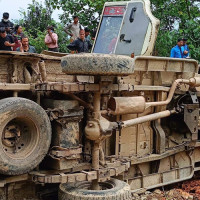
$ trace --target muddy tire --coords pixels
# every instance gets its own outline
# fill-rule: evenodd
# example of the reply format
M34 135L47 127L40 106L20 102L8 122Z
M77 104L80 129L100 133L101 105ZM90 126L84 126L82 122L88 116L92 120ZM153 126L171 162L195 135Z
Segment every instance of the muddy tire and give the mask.
M82 75L129 75L133 73L134 67L134 59L131 58L127 56L106 54L98 54L92 53L88 54L86 53L82 53L80 54L71 54L64 57L63 57L61 61L62 71L67 74Z
M100 188L101 186L102 190L92 190L86 189L91 187L91 183L89 182L78 182L74 183L60 184L59 189L59 200L130 200L131 198L130 186L126 183L122 181L115 179L108 180L110 181L100 183Z
M51 125L48 117L45 111L39 105L32 101L27 99L21 98L17 98L13 97L0 100L0 139L1 137L0 146L0 173L8 175L15 175L22 174L28 172L36 167L43 159L47 153L50 145L51 139Z

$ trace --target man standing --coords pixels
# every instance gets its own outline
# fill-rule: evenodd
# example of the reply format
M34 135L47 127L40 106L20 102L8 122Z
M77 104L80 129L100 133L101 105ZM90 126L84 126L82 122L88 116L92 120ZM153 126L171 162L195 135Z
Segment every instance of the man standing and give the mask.
M181 48L183 45L183 39L178 39L177 44L176 46L171 49L171 53L170 57L175 58L183 58L183 52Z
M188 58L189 56L189 48L187 44L187 39L185 38L183 38L183 46L181 47L182 49L183 54L183 58Z
M55 32L54 34L54 28L52 26L48 26L47 29L48 34L45 36L45 43L47 46L49 51L58 52L58 36Z
M12 50L11 46L12 47L15 45L8 36L4 27L1 27L0 30L0 50L7 51L12 51Z
M9 17L9 13L5 12L4 14L3 12L3 18L1 22L0 23L0 27L4 27L5 28L7 33L10 33L10 30L13 29L14 25L11 21L10 23Z
M29 41L28 37L24 36L21 38L21 43L20 47L19 47L15 50L17 51L23 52L36 53L36 51L34 47L29 45Z
M16 51L17 48L20 47L21 41L21 39L24 35L25 34L21 31L23 31L22 26L18 25L16 25L14 29L15 30L13 34L12 33L13 40L14 38L15 46L13 47L13 51Z
M85 38L91 42L90 30L87 26L85 29Z
M78 38L79 37L79 33L81 29L85 29L84 28L79 22L79 20L78 16L73 16L73 23L70 24L66 27L65 27L64 31L69 35L71 36L71 42Z
M84 52L88 53L89 51L92 47L92 45L90 41L86 39L85 38L85 30L80 30L79 37L79 38L75 40L67 46L68 49L73 51L77 51L79 53Z

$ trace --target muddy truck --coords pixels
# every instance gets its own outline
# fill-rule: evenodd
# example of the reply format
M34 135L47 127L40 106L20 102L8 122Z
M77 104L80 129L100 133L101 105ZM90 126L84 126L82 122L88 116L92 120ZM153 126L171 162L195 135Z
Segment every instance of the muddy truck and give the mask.
M125 2L114 2L105 4L93 48L91 53L69 54L53 53L47 52L39 54L0 51L0 58L0 183L0 200L49 200L53 199L66 200L130 200L132 192L138 192L190 179L194 176L195 172L200 170L199 96L200 79L197 74L198 68L198 62L192 59L179 59L152 56L154 46L159 27L159 20L152 15L149 0L134 0Z

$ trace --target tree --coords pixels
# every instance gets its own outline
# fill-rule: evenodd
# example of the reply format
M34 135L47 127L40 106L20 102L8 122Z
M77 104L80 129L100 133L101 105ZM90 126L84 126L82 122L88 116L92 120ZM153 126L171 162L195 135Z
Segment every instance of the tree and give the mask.
M103 6L105 2L117 1L121 1L119 0L52 0L51 3L51 4L55 10L55 8L60 9L61 7L64 12L60 17L62 23L67 24L71 22L73 14L74 15L78 15L79 17L80 22L83 26L87 26L91 29L96 29L98 25L98 23L100 19L100 14L101 16Z
M199 15L200 9L200 5L197 1L191 0L151 0L152 8L154 16L161 20L160 30L158 36L156 43L156 50L159 56L169 56L171 48L175 45L178 38L184 37L188 39L189 49L190 47L190 53L192 57L200 61L200 46L199 48L200 40L200 20Z
M44 6L40 3L35 0L32 0L32 4L28 5L27 11L23 10L20 10L21 15L23 19L20 19L18 23L24 28L24 32L29 38L29 43L35 47L37 52L41 54L42 50L46 50L47 48L44 42L44 40L46 33L46 29L48 25L53 25L55 29L55 31L58 35L59 40L58 41L59 48L60 52L67 52L67 48L66 46L68 42L66 35L63 30L64 28L63 24L59 23L56 23L52 18L52 16L53 8L51 4L51 0L45 0Z
M54 23L51 16L53 11L53 9L50 3L50 0L45 0L45 6L35 0L32 0L32 4L29 4L27 10L27 12L23 10L20 10L21 16L22 16L22 20L20 22L23 27L34 37L37 37L38 31L44 32L43 31L47 29L45 28L49 25L53 23L52 22Z

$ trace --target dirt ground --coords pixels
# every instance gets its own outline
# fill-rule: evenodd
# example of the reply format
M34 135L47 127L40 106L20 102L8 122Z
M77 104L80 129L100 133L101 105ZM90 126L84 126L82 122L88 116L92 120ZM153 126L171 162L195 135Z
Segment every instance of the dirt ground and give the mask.
M191 200L200 200L200 178L194 180L186 181L182 183L180 183L176 185L169 186L153 190L154 191L147 191L143 194L133 194L133 199L131 200Z

